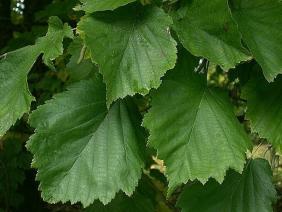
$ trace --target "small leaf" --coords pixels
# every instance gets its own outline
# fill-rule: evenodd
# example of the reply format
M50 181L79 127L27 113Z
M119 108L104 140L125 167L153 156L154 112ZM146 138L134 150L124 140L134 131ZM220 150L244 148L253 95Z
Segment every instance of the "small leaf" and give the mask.
M57 17L51 17L49 21L49 29L47 35L41 38L32 46L28 46L6 54L0 60L0 135L1 136L25 113L29 111L30 105L34 99L29 91L27 81L27 75L40 54L43 53L43 58L46 64L52 65L50 60L58 56L62 53L62 41L65 36L71 37L72 32L68 26L63 24Z
M233 113L233 108L228 99L226 93L218 89L210 88L206 87L206 79L193 71L194 64L192 56L186 53L179 54L179 61L175 70L171 71L163 80L161 87L152 95L152 107L146 115L143 124L150 131L149 145L158 150L158 157L164 160L167 169L166 173L169 181L169 193L171 193L175 187L190 180L199 179L203 184L211 177L216 179L218 182L222 182L226 172L230 167L239 172L243 170L245 159L245 154L250 143L246 134Z
M31 125L36 128L35 134L31 138L27 146L34 155L33 167L38 168L37 180L39 180L43 199L51 203L71 201L73 203L80 201L85 207L91 204L95 199L99 199L105 204L110 202L118 191L122 190L128 195L132 194L141 176L141 170L144 165L143 159L144 145L144 133L140 125L140 117L138 117L138 113L127 101L117 102L107 111L105 95L105 87L100 78L95 78L87 81L83 81L73 84L66 92L56 95L53 100L49 101L32 113L30 121Z
M228 173L222 185L219 184L213 180L210 180L205 186L198 183L186 187L179 199L177 205L182 208L182 212L217 212L221 211L228 212L268 212L273 211L272 205L276 200L276 191L272 182L272 174L271 169L267 161L262 159L256 159L248 162L242 174L237 173L231 170Z
M273 81L276 76L282 72L282 2L278 0L229 0L233 16L236 21L243 36L243 39L249 48L254 57L261 66L265 77L269 81Z
M251 122L251 127L253 132L257 132L260 136L267 139L276 148L281 152L282 148L282 121L281 123L282 117L282 78L280 75L274 82L269 84L261 75L257 74L253 74L250 81L243 87L242 97L247 100L247 111L246 116Z
M52 68L54 68L52 61L53 60L59 56L63 54L63 39L66 38L73 38L73 33L69 25L67 24L63 24L61 20L57 17L50 17L48 22L49 24L48 32L47 32L46 36L38 39L35 45L39 47L43 53L43 62L48 66Z
M236 64L242 61L248 60L250 57L246 55L246 50L244 50L241 44L241 37L236 25L231 16L226 0L215 0L211 1L201 0L195 0L193 1L186 1L177 12L174 24L174 28L176 31L182 44L195 56L201 56L206 58L212 62L221 66L225 70L235 67Z
M160 9L156 7L147 6L143 8L138 5L134 4L116 10L113 12L104 12L85 17L79 24L78 28L83 34L86 45L90 50L93 61L97 62L107 87L107 103L108 107L114 101L125 96L139 93L144 95L148 93L151 88L157 88L161 83L160 78L164 75L166 71L174 67L176 60L176 43L172 38L169 32L169 27L172 23L171 18Z
M78 8L85 11L88 13L92 13L98 11L113 10L121 6L123 6L129 3L136 1L137 0L80 0L83 5L79 7L81 8Z

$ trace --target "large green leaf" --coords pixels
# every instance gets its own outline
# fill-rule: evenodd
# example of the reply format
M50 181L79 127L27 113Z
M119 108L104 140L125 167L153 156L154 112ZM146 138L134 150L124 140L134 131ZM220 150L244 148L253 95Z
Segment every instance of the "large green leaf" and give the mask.
M276 199L276 192L273 184L272 183L272 173L269 165L267 161L262 159L256 159L248 162L242 174L237 173L231 170L228 173L222 185L219 184L213 180L210 180L205 186L198 183L186 187L177 203L179 207L181 207L183 212L217 212L221 211L228 212L268 212L273 211L272 205Z
M243 98L247 100L247 110L246 117L251 121L251 125L252 131L256 132L262 137L267 139L271 143L279 150L282 151L282 121L282 77L278 77L274 82L269 84L264 78L260 75L253 74L251 79L243 89L243 93L242 94Z
M83 32L86 44L91 53L93 61L97 62L107 87L107 104L110 105L114 100L138 93L143 94L147 94L151 88L157 88L161 83L160 79L168 69L173 68L176 61L176 43L172 38L169 32L169 27L172 22L169 16L164 13L164 11L156 7L147 6L143 8L138 5L135 4L120 8L112 12L104 12L83 18L79 24L78 29Z
M113 10L121 6L123 6L129 3L136 1L137 0L80 0L83 5L79 8L89 13L92 13L98 11Z
M36 128L35 134L31 138L27 146L30 151L34 154L33 166L38 168L37 180L39 180L43 199L52 203L60 201L64 202L71 201L72 203L80 201L85 206L90 205L95 199L99 199L105 204L111 201L111 200L120 189L128 195L132 194L141 175L141 169L143 166L143 147L144 141L143 132L139 122L138 112L127 102L118 101L107 112L105 93L105 87L100 78L95 78L87 81L83 81L73 84L66 92L59 94L32 113L30 122L32 126Z
M0 63L0 136L2 136L16 121L19 118L25 113L29 111L30 104L33 98L28 89L27 79L27 75L40 54L43 53L43 58L46 64L51 65L51 60L58 56L62 53L62 41L65 36L72 37L72 31L67 25L63 25L59 19L55 17L51 17L49 21L49 29L46 36L39 39L35 45L22 48L2 56Z
M233 108L228 99L226 93L220 90L206 87L206 79L193 71L193 63L191 60L191 56L186 53L179 55L179 62L174 70L165 77L161 86L152 96L152 107L145 116L143 125L150 131L149 144L158 150L158 157L164 160L166 166L170 192L181 183L185 183L189 180L197 179L204 183L211 177L216 179L217 181L222 182L224 178L226 170L230 167L240 172L243 170L245 159L245 153L249 145L249 141L247 136L237 120L233 112Z
M249 58L244 52L244 50L241 44L241 38L236 25L232 19L226 0L214 0L210 1L202 0L195 0L191 1L184 1L184 3L175 16L174 28L176 31L182 44L194 55L204 57L215 63L220 65L223 69L227 70L233 67L238 63Z
M278 0L230 0L231 9L234 18L237 22L240 30L243 36L243 39L258 62L262 67L265 78L269 81L273 81L277 74L282 73L282 2Z

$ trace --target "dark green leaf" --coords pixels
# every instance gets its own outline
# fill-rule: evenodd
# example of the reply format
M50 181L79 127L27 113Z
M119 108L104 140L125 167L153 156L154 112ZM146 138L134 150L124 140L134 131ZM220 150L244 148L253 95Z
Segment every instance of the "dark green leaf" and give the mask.
M273 211L272 206L276 199L276 192L272 182L272 174L271 169L267 161L262 159L256 159L248 162L242 174L237 173L231 170L228 173L222 185L219 184L213 180L210 180L207 184L203 185L197 182L189 186L187 186L181 195L177 205L181 207L183 212L236 212L268 212Z
M243 36L243 40L247 45L255 58L262 67L265 78L269 81L273 81L273 80L278 74L282 73L282 6L282 2L278 0L230 0L231 9L234 18L237 22L240 30Z
M228 5L226 0L214 0L210 1L202 0L194 0L192 1L186 1L177 12L175 20L174 27L178 35L181 42L193 55L205 57L212 62L218 64L225 70L235 67L236 64L242 61L248 60L250 57L246 55L245 51L241 44L241 37L236 25L232 19L229 10Z
M251 79L243 89L242 97L247 100L247 110L246 117L250 120L251 124L252 131L258 133L261 137L266 138L269 142L273 144L275 148L280 151L282 150L282 121L282 77L278 77L273 83L269 83L264 79L262 75L257 74L254 72Z

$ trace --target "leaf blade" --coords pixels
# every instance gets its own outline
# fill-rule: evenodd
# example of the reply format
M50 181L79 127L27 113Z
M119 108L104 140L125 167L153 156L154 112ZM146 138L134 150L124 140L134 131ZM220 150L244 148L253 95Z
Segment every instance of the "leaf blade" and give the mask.
M40 54L43 53L43 57L46 64L52 66L51 59L58 56L62 53L62 41L65 36L71 37L72 32L70 28L62 23L57 17L51 17L49 20L49 26L47 35L39 39L38 40L35 45L24 47L15 51L7 53L0 60L0 93L3 98L0 99L0 137L25 113L29 111L30 105L34 98L30 93L27 82L27 75Z
M280 76L272 83L268 83L261 74L257 73L253 73L251 78L249 82L243 87L242 92L242 98L247 99L247 106L246 119L250 120L250 124L252 131L258 133L260 137L267 139L278 151L282 151L282 139L281 135L282 127L281 123L282 113L281 107L282 101L282 86L281 88L282 81Z
M176 13L174 20L174 28L176 31L183 46L195 56L201 56L206 58L212 62L218 64L225 70L232 68L234 68L237 63L250 59L250 56L247 55L247 51L241 46L241 36L234 21L233 20L230 14L227 1L223 0L218 0L207 2L203 0L193 0L195 1L185 3Z
M262 67L265 78L270 82L274 80L277 75L278 74L282 73L282 64L281 60L282 50L282 5L281 1L275 0L268 0L264 1L258 0L251 1L241 0L229 0L230 3L232 14L238 25L240 32L242 33L243 39L249 48L254 57Z
M128 103L122 102L117 102L107 112L105 97L105 88L100 78L79 82L72 85L69 90L54 97L54 99L39 107L31 116L31 125L36 127L36 132L32 137L28 143L28 148L34 155L34 159L33 166L38 168L37 180L40 180L40 190L42 190L42 198L51 203L62 201L63 202L70 201L73 203L80 201L85 207L91 204L97 198L105 204L111 201L119 190L123 191L128 195L132 194L141 176L141 171L144 165L143 158L143 138L142 130L138 124L138 117ZM64 158L63 162L60 158Z
M268 211L272 211L272 203L274 203L276 199L276 191L272 183L272 173L268 162L262 159L255 159L248 162L242 174L237 173L233 171L229 171L225 180L221 185L211 179L206 185L201 185L200 183L196 183L191 186L187 186L183 193L181 195L177 203L178 206L181 207L183 212L190 212L194 211L205 212L211 212L224 211L228 212L237 211L261 212Z
M161 87L153 94L152 101L152 107L145 116L143 124L150 132L149 145L157 149L160 159L163 159L167 168L167 174L169 182L169 194L177 186L190 180L197 179L204 183L211 177L216 179L217 181L222 182L224 178L226 170L231 167L239 172L243 170L245 159L245 153L250 145L250 141L235 117L233 111L232 107L225 93L216 89L207 88L205 78L193 72L193 63L189 54L186 53L179 56L179 61L175 70L171 71L167 77L163 79Z
M128 95L133 95L137 93L144 95L148 93L151 88L157 88L161 83L160 79L166 71L174 67L176 60L176 43L167 30L172 23L172 19L159 8L149 6L142 8L134 4L127 7L121 8L113 12L101 13L97 15L88 16L79 23L78 27L83 33L86 45L90 50L93 61L97 62L107 87L107 104L109 105L119 98L123 98ZM107 50L110 45L111 49Z

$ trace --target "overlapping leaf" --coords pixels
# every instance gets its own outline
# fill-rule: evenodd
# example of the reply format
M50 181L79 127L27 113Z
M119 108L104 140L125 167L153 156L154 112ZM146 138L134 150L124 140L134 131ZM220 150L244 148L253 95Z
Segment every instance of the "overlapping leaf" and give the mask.
M249 58L244 52L246 52L243 48L241 44L240 34L235 23L232 19L226 0L215 0L211 1L199 0L194 0L192 1L185 1L178 11L175 17L174 29L176 30L182 44L193 54L197 56L202 56L219 65L224 69L227 70L235 66L236 64Z
M38 168L38 173L37 178L40 182L40 187L43 199L51 203L60 201L64 202L71 201L72 203L80 201L85 206L90 205L95 199L99 199L105 204L111 201L119 190L124 191L128 195L132 194L141 175L141 169L143 166L144 141L143 132L139 122L138 112L127 102L117 102L107 112L105 93L105 87L100 78L96 78L86 81L82 81L72 85L69 90L61 94L55 96L53 100L38 108L31 116L31 125L36 128L36 132L31 138L28 144L28 148L34 155L34 167Z
M121 6L123 6L129 3L136 1L137 0L80 0L83 5L79 8L89 13L92 13L98 11L113 10Z
M93 61L97 62L107 87L107 104L110 105L114 100L138 93L143 94L147 94L151 88L157 88L160 84L160 79L168 69L173 68L176 60L176 43L172 38L169 32L169 27L172 22L171 18L160 9L152 6L141 7L136 4L132 4L118 9L113 12L105 12L96 14L83 18L77 28L82 32L85 39L86 45L90 50Z
M191 186L187 186L181 195L177 205L181 207L183 212L217 212L221 211L228 212L264 212L273 211L272 206L276 199L276 192L272 182L272 173L268 162L262 159L256 159L248 162L243 173L240 174L230 170L227 175L222 185L219 184L213 180L211 180L204 186L199 183L196 183Z
M269 81L273 81L277 74L282 73L282 2L278 0L229 0L233 16L236 21L243 36L243 40L247 45L255 58L262 67L265 78Z
M41 38L32 46L28 46L6 54L0 60L0 134L1 137L16 121L19 118L25 113L29 111L30 104L33 98L28 89L27 79L27 75L39 55L43 52L43 58L46 64L52 65L50 61L62 53L62 41L65 36L72 37L72 31L67 25L63 25L59 19L55 17L51 17L49 21L49 29L47 35Z
M253 74L251 79L243 89L242 97L247 100L247 111L246 116L251 122L251 127L253 131L258 133L262 137L267 139L271 143L279 150L282 151L282 105L282 78L278 77L274 82L269 84L264 78L260 75Z
M187 181L197 179L205 183L210 177L214 178L221 183L224 178L226 170L231 167L240 173L243 169L245 161L245 153L249 145L249 141L247 136L234 115L232 106L229 102L228 98L225 93L217 89L209 88L206 85L206 81L203 76L193 72L193 63L191 60L191 56L186 53L179 55L179 62L175 70L171 71L167 77L165 77L161 86L152 96L152 107L146 115L143 124L150 131L149 144L158 150L159 158L164 160L167 170L167 174L169 182L170 192L178 185Z

